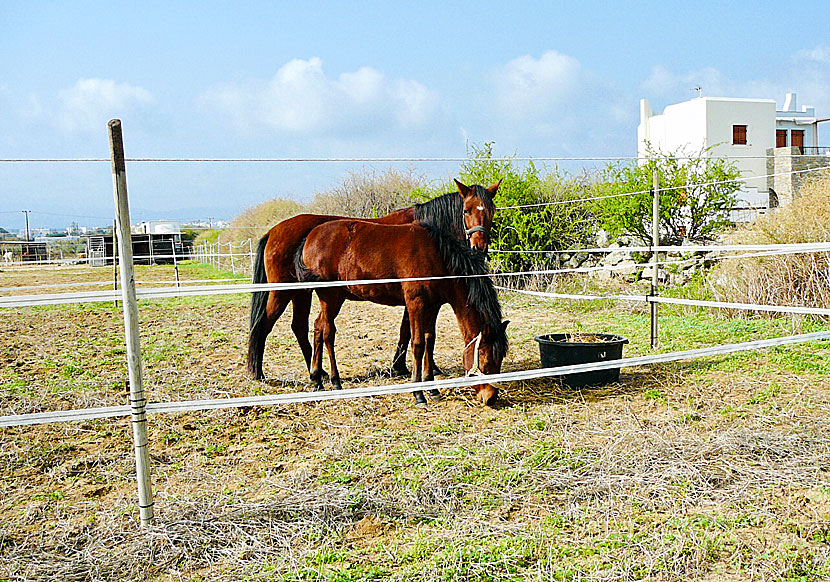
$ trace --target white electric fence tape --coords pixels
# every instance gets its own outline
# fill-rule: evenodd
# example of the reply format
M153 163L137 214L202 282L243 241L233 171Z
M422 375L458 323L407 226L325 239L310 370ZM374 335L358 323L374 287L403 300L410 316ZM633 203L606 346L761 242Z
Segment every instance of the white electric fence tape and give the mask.
M511 382L558 376L568 374L647 365L689 359L830 339L830 331L827 331L697 349L584 364L521 371L437 381L373 387L273 395L160 403L147 403L146 413L172 413L253 406L260 406L347 399L405 393L421 390L464 387L486 383ZM4 416L0 417L0 428L128 416L132 413L129 405Z
M554 293L517 289L500 286L496 286L498 290L543 298L556 299L587 300L616 300L636 302L672 304L716 308L781 313L815 315L822 316L830 316L830 308L822 308L799 306L774 306L759 304L697 300L646 295L585 295Z
M537 270L479 275L408 278L371 279L348 281L277 283L233 285L215 285L183 287L137 289L137 298L142 299L153 299L205 295L215 295L277 290L308 289L354 285L388 284L409 281L421 281L492 276L510 277L625 270L638 266L629 264L619 264L614 266L579 267L560 269ZM96 302L112 302L120 299L120 293L112 290L38 295L20 295L0 297L0 308ZM670 249L678 251L688 249L694 250L755 251L751 254L720 258L735 258L818 252L830 252L830 243L806 243L786 245L724 245L717 247L696 246L684 247L654 247L654 249ZM656 264L660 266L676 265L699 261L699 257L674 261L663 261ZM653 262L643 266L654 266Z

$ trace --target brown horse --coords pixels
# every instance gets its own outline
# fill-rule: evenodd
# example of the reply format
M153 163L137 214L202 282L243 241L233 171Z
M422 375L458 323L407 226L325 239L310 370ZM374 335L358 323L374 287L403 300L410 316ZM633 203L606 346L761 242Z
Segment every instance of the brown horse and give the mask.
M332 386L342 388L334 351L335 319L346 299L363 300L386 305L405 305L410 322L414 363L412 381L432 380L432 355L428 347L434 338L438 310L448 302L453 310L466 345L461 360L469 375L498 373L507 350L507 338L496 291L489 277L485 256L443 231L430 226L406 225L383 225L354 220L337 220L320 225L311 231L295 259L298 279L305 281L341 281L375 279L402 279L444 277L450 278L317 288L321 310L314 327L314 346L310 374L317 390L322 389L322 345L326 346L329 354ZM499 391L494 385L483 384L475 387L477 396L486 404L493 403ZM427 405L422 391L414 392L417 405ZM440 393L431 390L431 396L440 397Z
M450 233L455 237L468 240L471 246L486 252L490 241L490 229L495 211L493 200L501 181L487 188L478 185L466 186L456 180L458 191L445 194L429 201L396 211L386 216L368 221L383 224L397 225L414 223L430 225ZM247 363L250 374L256 379L264 379L262 364L266 338L289 303L293 303L292 328L308 367L311 361L312 349L308 338L311 303L311 290L277 290L252 293ZM324 215L302 214L277 223L260 241L255 259L253 283L297 282L293 261L296 252L313 228L325 223L346 217ZM404 312L400 330L400 337L393 363L393 370L400 374L406 374L406 352L410 337L409 316Z

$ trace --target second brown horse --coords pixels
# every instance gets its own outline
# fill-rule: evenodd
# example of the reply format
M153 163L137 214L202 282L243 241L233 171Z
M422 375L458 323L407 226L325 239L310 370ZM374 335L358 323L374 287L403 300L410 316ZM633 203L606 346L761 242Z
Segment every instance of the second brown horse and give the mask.
M462 354L462 362L468 375L498 373L507 350L507 338L496 291L490 278L484 255L439 229L414 225L383 225L354 220L337 220L320 225L311 231L295 259L298 280L307 281L354 281L391 279L400 281L318 288L321 310L314 327L314 340L310 374L316 390L322 389L322 346L326 345L330 360L330 379L335 388L342 388L334 350L335 328L334 321L345 300L369 301L386 305L405 305L411 327L413 364L412 381L432 380L430 344L434 339L438 311L443 304L450 303L466 345ZM497 387L488 383L475 386L477 397L486 404L494 402L498 394ZM427 405L422 391L414 393L418 406Z
M495 210L493 200L501 181L487 188L477 185L467 186L455 180L459 192L444 194L425 203L402 209L383 217L366 221L382 224L397 225L414 223L430 225L462 240L466 238L471 246L486 253L490 240L490 230ZM293 304L292 329L308 366L311 361L312 349L308 338L312 291L302 290L255 291L252 295L247 362L249 373L256 379L264 379L263 358L266 340L274 325L289 304ZM255 258L253 283L284 283L297 281L293 260L296 252L312 229L325 223L346 217L326 215L302 214L279 222L260 240ZM401 324L399 341L393 362L393 370L400 374L406 374L406 352L410 339L410 320L405 311Z

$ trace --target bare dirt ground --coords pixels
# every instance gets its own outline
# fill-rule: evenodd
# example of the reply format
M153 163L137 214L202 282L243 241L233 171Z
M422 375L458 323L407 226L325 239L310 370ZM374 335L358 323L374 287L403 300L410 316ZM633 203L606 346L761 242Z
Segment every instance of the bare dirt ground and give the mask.
M137 524L135 473L129 422L119 419L0 429L0 580L231 580L354 580L411 579L432 580L827 579L830 554L830 358L824 344L624 370L618 384L575 391L548 379L505 385L497 407L476 405L471 388L454 390L422 412L408 395L289 406L152 416L148 425L157 522L146 531ZM280 320L266 347L266 383L249 381L245 374L248 295L142 302L140 310L145 385L152 402L310 390L305 367L289 327L290 312ZM125 357L121 311L111 304L6 309L0 312L0 415L125 404ZM641 309L615 305L592 308L529 301L513 295L502 300L511 344L504 371L539 367L535 334L576 330L620 333L632 339L625 356L648 353L648 317ZM338 357L346 388L392 383L388 371L402 310L360 303L347 303L338 319ZM663 327L666 344L698 348L701 328L711 324L713 345L721 334L752 334L751 322L704 316L687 324L681 313ZM107 278L100 269L0 272L1 288ZM439 323L436 359L448 376L460 376L460 336L450 309L444 308ZM140 270L138 279L170 279L169 269Z

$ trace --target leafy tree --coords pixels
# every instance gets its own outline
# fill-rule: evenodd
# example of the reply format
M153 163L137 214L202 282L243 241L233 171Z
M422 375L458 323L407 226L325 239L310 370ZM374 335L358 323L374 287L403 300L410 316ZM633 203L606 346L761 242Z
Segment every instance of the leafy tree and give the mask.
M574 181L561 177L556 170L544 177L532 161L521 167L515 159L493 158L493 143L489 142L480 147L471 144L468 148L468 160L461 165L458 179L468 184L476 183L486 186L502 180L495 201L497 208L491 239L492 248L503 251L538 251L533 253L493 253L494 268L506 271L527 270L551 259L544 252L564 249L583 244L592 228L592 221L583 203L563 203L581 197L579 186Z
M720 158L710 157L710 149L701 150L697 156L688 157L679 153L667 154L656 152L649 145L646 163L612 163L605 168L594 188L596 196L621 195L596 201L592 206L603 228L613 235L632 235L646 242L651 241L653 200L650 191L653 185L653 171L657 171L659 175L660 224L661 242L667 244L679 244L685 239L696 241L710 240L724 228L733 224L729 217L730 209L736 205L739 173L734 164ZM625 196L629 192L639 192Z

